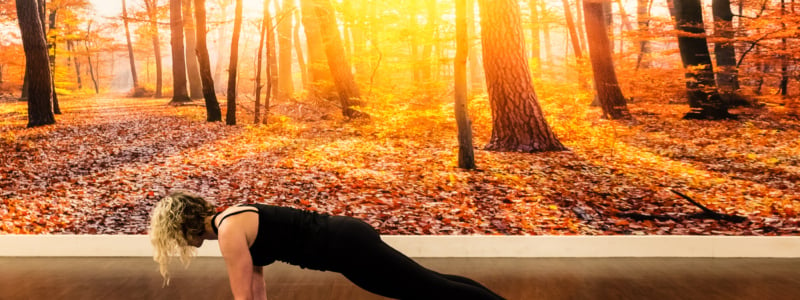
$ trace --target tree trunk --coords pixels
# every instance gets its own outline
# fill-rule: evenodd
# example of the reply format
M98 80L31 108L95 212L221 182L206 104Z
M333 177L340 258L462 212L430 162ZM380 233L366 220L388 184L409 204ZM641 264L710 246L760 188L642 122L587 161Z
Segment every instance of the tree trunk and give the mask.
M552 57L551 49L550 28L550 22L548 21L541 27L542 31L542 35L544 39L545 61L549 62ZM547 12L547 6L546 1L539 1L539 11L543 13Z
M109 74L112 74L112 76L115 76L116 72L115 73L116 57L116 50L112 49L110 51L110 60L109 67L110 65L110 70ZM98 80L100 76L101 78L100 67L99 69L100 64L99 55L97 61L98 69Z
M326 98L331 98L333 94L333 79L328 65L321 33L320 30L320 21L316 13L316 5L313 0L301 0L302 21L307 41L309 76L309 94L315 97Z
M158 98L162 97L162 88L163 84L162 79L162 63L159 36L157 14L157 0L145 0L146 9L150 20L150 30L154 51L154 56L156 68L156 88L154 97Z
M283 0L281 12L279 15L278 23L279 63L279 77L280 79L278 88L279 94L279 100L285 100L290 98L294 92L293 88L292 69L292 24L294 5L294 0Z
M236 100L237 96L236 83L238 63L238 52L242 18L242 0L236 0L235 15L231 46L231 52L229 66L229 73L227 95L227 101L226 124L229 125L236 125Z
M637 17L639 40L639 51L637 59L636 69L645 68L645 69L650 68L651 64L649 57L650 51L649 38L647 37L650 33L649 27L650 21L650 4L652 0L637 0Z
M91 71L92 71L91 77L95 85L96 94L100 93L99 92L100 78L102 77L100 59L100 53L99 51L95 51L95 61ZM114 54L112 50L112 55Z
M454 68L455 90L455 116L458 129L458 140L459 144L458 163L459 168L466 169L475 169L476 167L474 156L473 144L471 126L468 112L467 85L467 79L466 72L469 47L467 28L467 0L456 0L456 24L457 46Z
M56 123L51 100L52 92L52 82L50 72L47 48L44 31L42 27L36 0L17 0L16 4L18 20L26 59L26 72L30 78L28 94L28 122L27 127L34 127Z
M732 117L728 112L728 106L721 100L715 84L714 75L703 24L702 11L700 0L669 0L670 11L676 23L675 27L678 32L678 45L680 50L682 62L685 69L687 95L691 111L683 117L687 119L719 119Z
M629 17L621 0L614 0L617 4L619 11L621 21L620 28L620 32L624 32L623 28L629 32L633 32L634 30L633 26L630 21ZM608 27L610 37L613 37L613 19L612 6L610 2L607 2L608 4L606 19L606 23ZM625 40L622 36L619 40L620 44L620 52L622 55L623 49L623 44ZM613 44L614 40L613 38L610 39L612 46L611 46L613 54ZM625 34L620 34L623 36Z
M341 32L343 40L343 46L345 53L345 57L348 61L352 61L352 47L351 32L352 24L346 19L344 19L341 26L342 32ZM342 4L344 12L345 10L346 12L352 1L345 1Z
M367 1L366 23L368 24L365 30L365 39L370 41L371 51L367 54L368 58L365 63L369 69L369 76L370 88L369 93L371 94L374 84L382 80L379 70L384 56L381 50L382 45L381 34L383 27L380 20L381 18L381 4L374 1Z
M23 83L21 94L18 100L21 101L28 101L29 97L29 94L30 78L26 67L24 72Z
M578 31L575 25L575 22L572 18L572 9L569 4L569 0L560 0L564 5L564 17L567 22L567 30L569 30L569 37L572 44L572 50L575 54L575 57L579 60L583 57L583 53L579 36Z
M37 0L37 3L39 12L38 16L39 16L42 28L45 37L45 41L47 44L47 32L48 34L47 25L47 10L46 8L47 0ZM48 47L50 46L46 44Z
M759 75L757 75L755 80L756 82L755 95L762 95L762 88L764 83L765 75L770 72L770 64L764 62L764 59L757 59L755 63L755 68ZM743 1L740 1L739 6L740 6L739 11L740 11L739 28L743 32L745 30L745 26L744 22L741 22L741 19L743 7L745 5ZM766 9L767 1L765 1L761 4L759 13L756 16L756 18L760 18ZM761 57L762 51L758 43L754 45L754 56ZM756 27L755 32L756 35L763 34L763 29L757 28ZM743 45L747 45L744 42ZM747 50L743 50L743 54L744 52Z
M360 91L354 80L349 62L346 59L342 44L341 37L336 20L333 7L330 0L313 0L316 5L316 12L320 22L320 30L321 32L329 67L333 76L334 83L338 92L342 110L344 116L348 118L354 118L367 117L369 116L350 107L360 101Z
M466 10L468 26L467 30L469 50L468 51L468 58L470 78L470 91L472 94L476 94L484 89L485 78L482 71L482 65L478 55L476 44L472 41L476 38L475 0L467 0L467 6Z
M211 71L210 62L206 39L207 32L206 25L206 9L205 0L193 0L194 6L196 26L197 26L196 35L196 39L197 57L200 70L201 80L203 88L203 93L207 114L207 122L213 122L221 121L221 110L216 95L213 77Z
M788 94L788 83L789 79L788 68L788 61L789 59L786 54L787 53L787 40L784 36L781 40L781 47L782 53L779 57L781 62L781 77L779 85L779 89L781 96L785 98ZM780 0L780 15L784 16L786 12L785 0ZM787 27L785 22L782 22L781 25L784 31L785 31Z
M583 78L582 71L580 66L583 66L583 53L578 31L577 30L571 11L570 5L568 0L562 0L567 25L572 46L577 62L579 66L578 71L578 80L583 88L586 89L586 83Z
M370 73L370 69L368 65L369 60L366 49L366 32L369 25L365 20L368 19L364 16L364 12L368 9L365 7L366 1L349 1L345 7L347 8L345 15L348 19L348 28L351 34L353 59L356 78L360 80L368 80ZM352 5L358 5L355 7Z
M220 8L224 13L219 21L220 25L217 26L217 38L216 61L213 80L217 83L216 90L221 91L219 92L225 95L227 87L227 83L222 76L226 65L230 58L230 43L222 42L230 39L231 27L229 26L227 21L231 13L229 10L230 6L230 0L217 0L220 4Z
M630 118L630 114L627 108L626 102L619 86L614 67L611 51L611 41L607 33L604 4L595 0L583 0L583 6L587 35L591 37L588 41L597 97L603 109L604 117L612 119L626 119Z
M73 53L77 52L74 40L67 40L67 49L70 54L68 58L68 66L70 61L74 64L74 68L76 76L76 81L79 90L83 89L82 83L81 72L81 65L78 57Z
M624 5L621 0L615 0L618 7L621 20L621 26L625 28L625 30L634 31L633 25L631 23L629 19L629 15L628 15ZM613 16L611 7L611 3L609 1L609 8L608 12L609 14L607 24L613 23Z
M432 59L433 47L436 40L435 36L436 34L437 23L436 22L439 17L437 10L436 1L427 0L426 3L426 8L428 13L427 22L425 29L426 37L422 53L421 76L422 83L430 83L432 76L432 70L431 65L435 63Z
M264 0L263 9L263 14L259 37L259 43L257 53L256 73L255 80L255 97L254 120L254 124L260 124L260 116L261 95L262 87L261 83L263 54L266 31L268 22L270 22L270 17L268 12L269 0Z
M246 38L244 41L243 45L240 45L240 49L248 49L248 46L251 40L252 39ZM243 76L237 76L236 86L238 91L243 77ZM237 68L242 65L242 64L241 60L238 60L237 58ZM241 39L241 32L240 34L240 41ZM243 10L244 8L244 3L243 5ZM243 22L245 21L243 18Z
M614 49L614 43L613 18L612 6L610 1L599 1L602 5L602 17L606 30L605 34L607 35L608 45L611 56L609 57L613 57ZM590 105L592 107L601 107L603 106L601 102L600 95L595 94L593 100ZM597 86L598 82L596 79L594 82L594 87L595 91L599 90ZM598 71L605 71L605 69L601 70L594 70L595 66L593 64L593 74L596 75ZM583 7L576 8L580 11L585 10L585 6ZM590 31L593 29L587 29L587 34L591 35ZM586 21L584 19L584 26L588 26ZM591 43L588 39L587 35L587 43ZM592 56L590 53L590 60L592 60ZM598 1L596 0L587 0L590 1ZM594 64L594 60L590 62ZM613 69L613 61L612 63L612 71ZM604 108L604 114L606 111L604 106ZM608 117L607 113L604 117Z
M299 10L295 10L295 18L296 22L293 28L294 49L296 53L297 57L298 65L300 69L301 73L301 80L303 88L307 88L309 82L308 79L308 73L304 52L300 38L300 24L301 16Z
M583 0L575 0L576 4L576 13L575 26L577 30L580 44L581 51L586 53L587 49L586 42L587 37L583 29L584 28L583 23L583 19L584 21L582 6L581 4Z
M759 73L760 71L760 76L756 76L756 87L754 91L756 95L763 95L762 90L765 79L765 75L770 71L770 65L766 63L759 59L756 63L756 68ZM759 56L761 53L761 48L757 44L754 49L755 56Z
M738 0L737 6L738 8L737 22L736 29L740 32L745 32L746 28L745 27L745 22L741 21L744 19L742 17L744 13L744 0ZM747 43L740 42L737 47L740 49L740 53L742 53L746 51L747 45Z
M196 52L196 36L195 23L192 14L192 0L182 0L182 7L183 11L182 15L184 23L185 47L185 54L186 64L189 86L189 95L191 99L199 99L203 98L202 85L198 65L198 61Z
M152 57L152 55L147 55L146 58L145 64L146 70L145 68L146 73L145 82L150 82L151 80L151 74L150 61Z
M42 30L45 36L45 42L46 44L47 33L45 17L45 4L44 0L36 0L35 3ZM30 77L28 73L26 68L25 70L22 89L21 94L19 101L28 101L29 97L30 83ZM49 57L49 51L48 54Z
M601 1L602 9L602 18L604 22L604 26L606 29L606 34L609 41L608 45L611 52L613 54L615 49L614 45L615 37L613 26L613 18L612 3L609 1ZM586 26L586 36L587 44L591 42L588 40L588 36L591 36L591 33L589 33L589 29L585 19L589 17L585 15L584 20L584 26ZM585 12L585 4L582 8L578 8L578 10L584 10L584 14L588 14L588 12ZM583 0L580 2L593 1L597 1L595 0Z
M534 71L535 76L539 77L541 72L540 35L540 25L538 9L538 0L529 0L528 4L530 10L531 24L531 39L532 43L531 48L531 57L535 68Z
M415 84L419 84L421 80L422 75L420 54L419 53L419 39L418 35L420 30L418 22L418 13L419 0L410 0L409 26L409 36L408 36L413 73L413 79Z
M91 54L89 47L89 41L87 40L88 41L84 41L85 49L86 47L87 57L87 61L89 65L89 69L90 77L93 83L93 84L96 94L99 94L99 85L97 79L96 75L95 77L94 67L92 63Z
M262 119L262 124L267 124L269 120L269 112L271 99L278 99L278 92L277 85L279 81L278 72L278 67L276 43L275 30L272 20L271 12L268 8L267 12L268 16L268 22L266 35L267 43L266 41L267 55L267 80L264 104L264 111Z
M182 0L170 0L170 12L171 46L172 61L173 97L169 103L174 103L191 102L187 89L186 64L186 60L184 50L184 28L182 14Z
M99 94L99 85L97 80L97 76L95 76L94 66L92 62L91 56L91 52L89 47L90 41L91 30L92 22L90 21L88 25L87 30L86 36L84 40L84 45L87 57L88 69L91 79L93 83L96 94ZM75 61L77 66L78 61L76 57ZM112 56L113 58L113 51ZM113 62L112 65L113 67Z
M51 68L52 101L54 114L61 114L60 107L56 90L55 82L56 66L57 44L57 36L53 34L53 40L52 44L48 44L48 48L52 48L52 54L48 55L50 70ZM54 9L50 11L49 20L49 31L45 30L46 34L56 29L56 25L57 15L58 9ZM42 6L43 8L45 0L41 0ZM46 39L47 41L47 34Z
M739 88L737 63L734 45L734 33L732 21L733 17L730 0L713 0L712 5L712 10L714 17L714 31L719 41L715 43L715 50L716 62L719 69L717 75L717 82L721 92L725 100L730 103L734 94Z
M142 91L140 89L136 68L135 60L129 27L129 22L127 12L126 4L126 0L122 0L122 7L123 21L125 30L127 45L128 52L130 65L131 75L133 82L133 91L132 96L137 97L142 95Z
M566 150L564 146L560 143L546 122L533 87L527 60L522 29L519 4L513 0L479 0L480 6L484 64L493 120L492 135L489 144L485 147L489 150L530 152Z

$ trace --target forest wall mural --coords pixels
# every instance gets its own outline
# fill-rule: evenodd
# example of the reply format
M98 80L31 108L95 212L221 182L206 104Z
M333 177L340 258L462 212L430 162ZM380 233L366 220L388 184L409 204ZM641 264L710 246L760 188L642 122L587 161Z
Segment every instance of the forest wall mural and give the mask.
M171 191L188 190L215 202L219 210L240 203L265 203L363 219L385 235L797 235L800 207L800 107L797 77L799 15L793 1L512 0L410 1L346 0L18 0L0 2L0 234L147 234L152 206Z

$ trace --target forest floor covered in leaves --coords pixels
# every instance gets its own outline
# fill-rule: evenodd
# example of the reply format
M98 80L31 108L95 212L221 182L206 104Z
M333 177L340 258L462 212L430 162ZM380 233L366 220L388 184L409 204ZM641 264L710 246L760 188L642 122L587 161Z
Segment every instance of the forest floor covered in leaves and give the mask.
M492 132L488 101L478 97L471 102L478 171L462 171L457 168L457 143L452 104L416 104L414 99L372 105L365 110L373 116L369 121L344 121L333 107L295 102L275 105L269 125L253 125L247 108L240 110L238 126L206 122L201 100L187 106L168 106L168 99L133 99L109 97L63 99L56 125L26 130L26 103L3 101L0 109L0 233L35 233L142 234L147 232L149 211L160 197L175 189L193 190L223 207L242 202L263 202L362 218L385 234L421 234L600 235L633 234L796 235L800 230L800 120L778 106L738 109L739 119L724 121L689 121L680 119L689 108L685 104L629 103L635 122L617 122L602 119L600 109L587 107L585 100L540 99L550 125L570 151L532 154L482 151ZM702 209L671 191L681 192L715 213L703 213ZM719 220L718 216L742 216L744 221Z

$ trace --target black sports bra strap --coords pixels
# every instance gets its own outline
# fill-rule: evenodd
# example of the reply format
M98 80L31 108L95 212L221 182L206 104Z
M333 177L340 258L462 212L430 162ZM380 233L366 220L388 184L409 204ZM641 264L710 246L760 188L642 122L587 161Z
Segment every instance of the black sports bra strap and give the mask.
M246 212L254 212L258 213L258 209L254 207L250 207L253 209L245 209L238 211L230 213L226 215L220 219L219 224L221 225L224 220L229 217L235 215ZM212 219L212 229L214 230L215 234L218 234L218 227L216 224L215 220L218 215L215 215ZM240 207L245 206L243 205L241 206L237 206Z

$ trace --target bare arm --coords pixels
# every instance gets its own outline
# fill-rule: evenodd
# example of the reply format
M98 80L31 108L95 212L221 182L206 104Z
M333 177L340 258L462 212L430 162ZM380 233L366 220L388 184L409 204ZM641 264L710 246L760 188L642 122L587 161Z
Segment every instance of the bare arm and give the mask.
M242 230L238 230L235 218L231 218L226 226L220 228L219 237L219 247L226 263L231 289L233 293L234 299L239 300L253 300L253 292L252 279L254 275L254 269L247 242L245 235Z
M263 267L258 266L254 267L253 266L252 285L253 300L267 300L267 296L265 286L265 282L263 276Z

